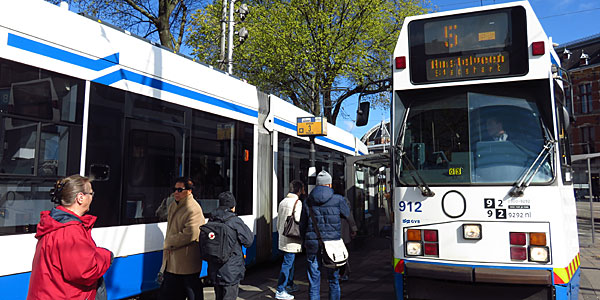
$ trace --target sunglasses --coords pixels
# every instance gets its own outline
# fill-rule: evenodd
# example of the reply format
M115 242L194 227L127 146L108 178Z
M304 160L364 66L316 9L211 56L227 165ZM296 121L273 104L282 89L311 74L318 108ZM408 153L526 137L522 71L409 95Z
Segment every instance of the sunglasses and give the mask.
M189 190L185 188L173 188L173 191L176 192L183 192L185 190Z
M91 195L93 197L95 194L95 192L82 192L82 194L87 195Z

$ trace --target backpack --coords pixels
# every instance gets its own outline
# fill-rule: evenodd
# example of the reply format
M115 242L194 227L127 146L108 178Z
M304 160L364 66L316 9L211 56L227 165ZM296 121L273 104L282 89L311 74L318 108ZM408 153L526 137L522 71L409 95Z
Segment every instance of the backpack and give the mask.
M233 251L237 237L235 230L225 223L236 215L232 215L224 220L218 220L212 219L208 222L200 227L200 233L199 238L201 255L204 260L216 262L222 264L226 263L229 259Z

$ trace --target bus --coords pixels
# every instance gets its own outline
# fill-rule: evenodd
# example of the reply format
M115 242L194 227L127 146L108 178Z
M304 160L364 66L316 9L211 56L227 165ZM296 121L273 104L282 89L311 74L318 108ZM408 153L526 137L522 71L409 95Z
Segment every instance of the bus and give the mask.
M569 117L560 66L560 60L529 3L522 1L410 17L406 19L393 54L392 142L394 146L392 161L394 220L393 246L396 299L577 299L580 279L578 235L568 136Z
M308 138L297 136L296 118L313 116L274 95L264 93L242 80L151 43L128 32L40 0L3 1L0 5L0 164L0 280L1 299L26 299L36 241L35 234L40 212L53 208L49 192L58 178L76 174L93 177L94 199L90 213L98 217L92 235L97 245L111 250L116 257L105 276L108 299L122 299L157 289L156 276L160 269L166 221L158 212L162 202L172 191L173 180L180 176L190 177L195 183L194 195L208 218L218 203L217 197L220 192L231 191L237 199L236 213L254 232L254 244L244 251L247 265L259 264L278 255L276 226L277 206L289 190L289 182L296 178L307 182L310 144ZM316 167L330 172L334 178L344 178L344 157L367 154L367 147L350 133L330 124L327 128L329 135L316 138ZM200 276L206 275L206 262Z

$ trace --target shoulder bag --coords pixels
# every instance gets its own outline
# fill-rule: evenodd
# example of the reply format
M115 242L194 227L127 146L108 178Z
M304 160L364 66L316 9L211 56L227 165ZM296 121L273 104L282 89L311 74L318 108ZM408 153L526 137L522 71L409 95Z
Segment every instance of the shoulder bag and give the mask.
M342 239L335 240L323 241L318 228L318 224L316 221L312 207L309 207L309 214L319 241L321 255L322 265L327 268L331 268L333 269L341 267L345 265L348 259L348 252Z
M295 209L299 199L297 199L294 204L292 212L290 216L287 216L284 226L283 236L294 238L299 238L300 236L300 229L299 224L295 219L294 214L295 216Z

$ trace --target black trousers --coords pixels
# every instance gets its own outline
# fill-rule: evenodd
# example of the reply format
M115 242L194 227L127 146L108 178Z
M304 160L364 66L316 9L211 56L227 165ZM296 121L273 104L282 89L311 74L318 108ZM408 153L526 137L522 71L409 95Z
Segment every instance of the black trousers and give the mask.
M199 277L199 273L182 275L165 272L163 281L160 288L158 300L185 300L186 298L189 300L203 300L203 286Z
M237 299L238 294L239 290L239 282L238 284L230 285L214 285L216 300L233 300Z

